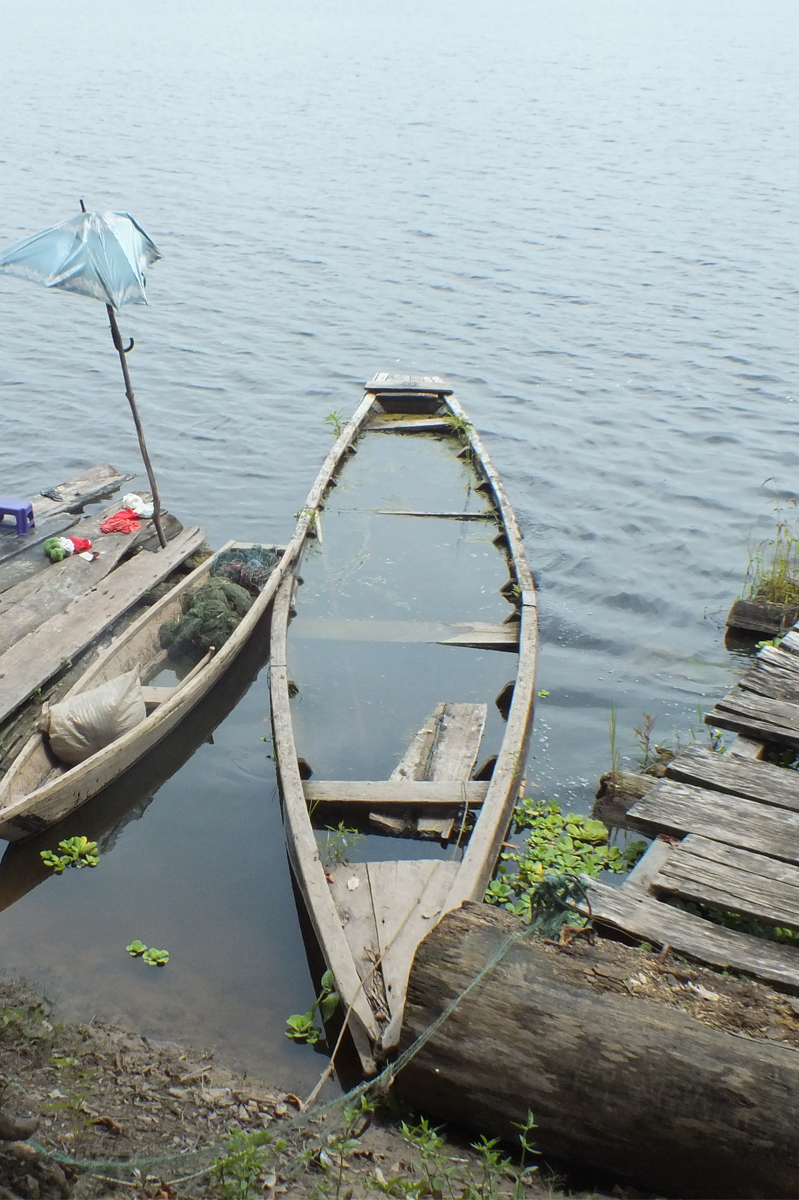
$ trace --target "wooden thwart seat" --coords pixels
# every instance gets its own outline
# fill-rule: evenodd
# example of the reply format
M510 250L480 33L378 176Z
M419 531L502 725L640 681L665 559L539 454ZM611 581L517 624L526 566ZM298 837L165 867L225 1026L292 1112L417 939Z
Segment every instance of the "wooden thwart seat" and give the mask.
M307 781L303 783L304 796L309 805L321 804L403 806L421 809L432 806L450 806L459 807L465 804L476 807L482 804L488 789L488 783L438 780L388 781L346 781Z

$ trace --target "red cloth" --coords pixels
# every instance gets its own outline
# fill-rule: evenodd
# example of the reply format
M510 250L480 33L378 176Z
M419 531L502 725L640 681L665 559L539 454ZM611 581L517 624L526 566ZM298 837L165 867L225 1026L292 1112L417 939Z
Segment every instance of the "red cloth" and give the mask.
M74 537L69 539L73 544L75 555L92 549L92 544L90 540L83 538Z
M118 532L123 533L131 533L141 529L141 522L134 510L128 508L119 511L101 523L100 528L101 532L106 533Z

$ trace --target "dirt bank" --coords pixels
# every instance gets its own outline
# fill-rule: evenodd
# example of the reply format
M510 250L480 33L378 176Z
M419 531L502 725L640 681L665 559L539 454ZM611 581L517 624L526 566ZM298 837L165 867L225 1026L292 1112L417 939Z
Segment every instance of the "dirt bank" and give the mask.
M285 1200L362 1197L384 1194L401 1197L445 1194L494 1200L512 1194L518 1173L494 1162L495 1150L478 1153L455 1133L447 1142L434 1137L415 1114L385 1109L377 1113L331 1109L302 1114L300 1099L228 1070L210 1053L155 1043L137 1034L97 1022L89 1026L59 1024L45 1002L18 983L0 981L0 1047L2 1111L17 1119L36 1117L40 1123L29 1141L0 1142L0 1200L15 1197L34 1200L122 1195L174 1200L192 1198L265 1196ZM553 1176L543 1167L524 1176L520 1193L533 1199L558 1196ZM639 1194L617 1190L616 1196Z

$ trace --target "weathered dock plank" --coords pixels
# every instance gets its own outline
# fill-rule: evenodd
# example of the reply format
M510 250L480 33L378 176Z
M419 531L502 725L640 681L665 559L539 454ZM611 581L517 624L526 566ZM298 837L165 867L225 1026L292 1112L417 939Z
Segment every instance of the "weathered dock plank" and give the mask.
M715 906L750 917L767 924L799 928L799 867L695 835L688 835L668 856L651 882L653 891Z
M35 520L39 520L60 512L80 512L88 504L95 503L110 496L120 489L122 484L133 479L133 475L120 472L109 464L100 464L89 469L81 476L46 490L32 498Z
M197 527L185 531L165 549L157 553L143 551L130 561L121 565L88 593L70 602L64 611L52 617L22 639L0 656L0 723L4 720L31 696L34 691L59 671L146 593L201 547L204 539Z
M705 718L705 723L734 731L754 740L777 742L799 749L799 705L782 700L775 699L736 687L721 700Z
M799 812L799 773L759 760L720 754L704 748L690 747L669 763L666 772L667 777L676 781Z
M669 945L672 949L692 959L724 969L745 972L799 994L799 950L751 935L729 930L626 887L616 888L591 879L588 893L594 918L599 921L657 946Z
M739 686L745 690L776 699L795 703L799 702L799 656L783 650L779 647L768 646L763 648L751 668L742 676Z
M679 836L695 833L723 843L748 849L786 861L799 863L799 821L792 811L716 791L664 779L628 812L629 825L651 835L662 833Z
M81 522L75 535L90 539L99 551L99 557L90 562L76 555L57 563L52 563L42 554L43 567L40 572L21 582L0 595L0 655L51 617L64 610L70 602L84 595L111 573L123 557L149 538L153 531L153 521L145 521L135 534L99 534L99 523L116 508L112 506L93 518ZM162 514L162 526L169 541L182 531L181 522L167 514Z

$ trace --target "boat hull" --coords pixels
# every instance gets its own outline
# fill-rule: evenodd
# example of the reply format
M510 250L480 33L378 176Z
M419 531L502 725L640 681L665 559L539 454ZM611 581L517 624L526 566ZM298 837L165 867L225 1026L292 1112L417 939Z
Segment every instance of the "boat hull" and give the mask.
M55 759L41 734L32 735L0 783L0 837L17 842L64 818L126 772L179 726L226 672L245 647L256 625L268 612L285 568L281 559L262 591L227 642L213 655L205 666L145 718L144 722L80 764L68 768ZM179 614L182 596L209 579L215 555L187 576L178 586L144 613L104 652L66 695L75 696L137 666L145 668L161 654L158 633L161 624ZM222 550L231 549L241 544L230 542Z
M537 639L535 590L516 519L480 438L446 384L435 378L394 381L383 375L369 384L363 401L329 455L303 509L309 526L301 544L294 543L289 564L274 601L271 635L271 687L273 736L290 862L324 960L335 977L347 1024L367 1075L393 1054L399 1041L407 977L417 944L446 912L467 900L481 900L492 874L518 798L532 727ZM326 506L357 512L367 503L349 490L344 464L364 447L363 437L398 435L412 457L414 436L432 436L450 446L476 475L475 490L485 498L488 511L418 511L410 507L373 510L402 518L428 517L465 522L495 521L493 543L508 566L501 594L513 607L507 623L496 627L472 621L463 635L439 637L437 622L451 622L447 613L426 622L374 621L375 612L355 620L321 621L312 635L307 621L304 636L328 636L336 628L340 637L379 640L385 629L394 640L434 640L455 655L469 652L456 647L512 649L519 655L515 678L504 690L504 728L486 787L469 781L485 718L477 710L486 705L440 704L430 718L441 721L450 713L454 750L448 754L429 727L422 727L403 761L386 782L353 783L347 792L348 769L339 782L305 782L304 763L299 760L291 704L293 686L286 657L289 621L304 605L295 593L303 550L331 536L331 517L322 516ZM375 810L383 806L382 826L403 836L403 822L392 814L403 796L423 807L428 799L447 802L451 789L461 786L464 797L480 795L472 832L464 834L467 803L456 843L452 821L440 817L416 822L415 836L427 826L457 847L461 835L469 837L459 861L410 860L355 863L343 873L324 862L308 808L333 798L351 814L373 795ZM355 547L338 592L344 604L363 559ZM404 769L408 778L432 782L406 790ZM442 772L429 772L438 753ZM363 539L373 552L380 538Z

